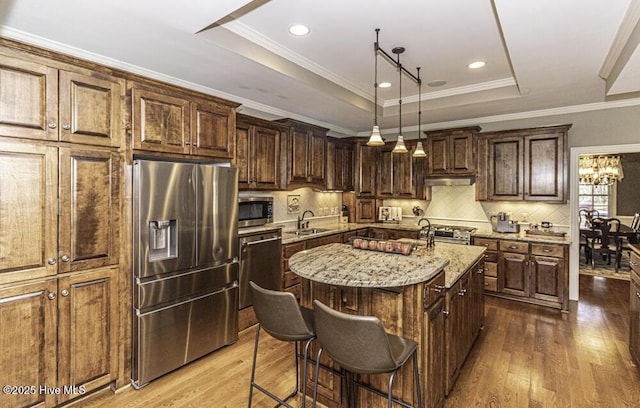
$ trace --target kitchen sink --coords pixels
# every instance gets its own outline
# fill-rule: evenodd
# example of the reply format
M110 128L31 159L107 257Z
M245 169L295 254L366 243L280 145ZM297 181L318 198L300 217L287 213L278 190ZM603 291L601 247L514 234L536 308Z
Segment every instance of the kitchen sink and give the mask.
M292 232L293 234L301 236L317 234L318 233L330 231L330 229L316 228L308 228L310 229L305 229L299 230Z

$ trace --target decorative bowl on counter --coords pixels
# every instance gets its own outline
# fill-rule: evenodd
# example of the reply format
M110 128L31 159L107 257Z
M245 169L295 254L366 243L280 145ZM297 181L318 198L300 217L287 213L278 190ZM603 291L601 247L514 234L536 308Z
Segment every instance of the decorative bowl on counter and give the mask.
M410 255L417 245L407 242L403 242L392 240L387 240L357 236L349 238L349 242L352 247L358 249L406 255Z

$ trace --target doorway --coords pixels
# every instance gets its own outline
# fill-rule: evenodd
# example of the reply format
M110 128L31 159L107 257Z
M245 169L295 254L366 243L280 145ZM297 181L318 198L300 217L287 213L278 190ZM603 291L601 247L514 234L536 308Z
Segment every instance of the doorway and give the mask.
M571 206L570 210L571 228L570 232L571 242L569 261L569 299L577 301L579 298L579 233L578 214L579 208L578 198L579 182L578 172L579 156L583 155L627 153L633 153L640 152L640 144L625 144L623 145L591 146L585 147L571 147L570 152L570 200Z

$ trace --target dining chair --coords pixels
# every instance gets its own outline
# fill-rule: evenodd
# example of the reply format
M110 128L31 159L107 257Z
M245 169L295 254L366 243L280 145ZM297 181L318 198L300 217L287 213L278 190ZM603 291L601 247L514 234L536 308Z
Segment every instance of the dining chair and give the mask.
M589 237L592 235L590 231L591 227L591 220L595 217L599 217L599 211L594 209L581 208L579 211L579 226L580 230L579 245L579 250L581 253L584 249L585 260L585 264L591 263L592 254L591 254L589 245L588 244Z
M614 268L617 273L620 266L622 247L621 239L618 234L620 230L620 220L616 218L608 218L594 217L591 221L591 237L587 238L591 259L592 268L595 268L595 261L596 255L600 255L603 259L606 257L608 266L610 265L612 255L615 256Z

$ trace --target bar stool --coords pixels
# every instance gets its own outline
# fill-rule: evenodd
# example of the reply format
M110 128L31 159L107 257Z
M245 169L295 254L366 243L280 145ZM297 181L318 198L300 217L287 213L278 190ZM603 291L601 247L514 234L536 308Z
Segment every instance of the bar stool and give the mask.
M298 394L299 374L299 367L298 360L299 354L298 341L305 341L303 360L302 407L305 407L308 352L310 344L316 337L314 332L313 311L299 306L293 294L289 292L274 291L265 289L250 281L250 285L254 309L258 322L255 339L248 406L251 408L253 393L253 388L257 389L276 401L281 405L292 408L286 401ZM295 354L296 383L293 392L281 399L255 382L255 373L260 331L261 328L274 338L287 342L294 342Z
M316 335L320 345L316 361L313 400L313 407L316 406L318 370L320 358L323 351L327 353L331 359L337 363L345 370L353 374L373 374L390 373L387 395L364 384L359 383L352 378L351 383L387 398L389 408L394 402L406 407L413 407L406 402L393 398L392 393L393 382L396 372L413 356L415 384L418 407L422 408L417 352L417 343L409 339L386 333L384 328L379 319L373 316L359 316L342 313L332 309L317 300L314 300L314 314Z

